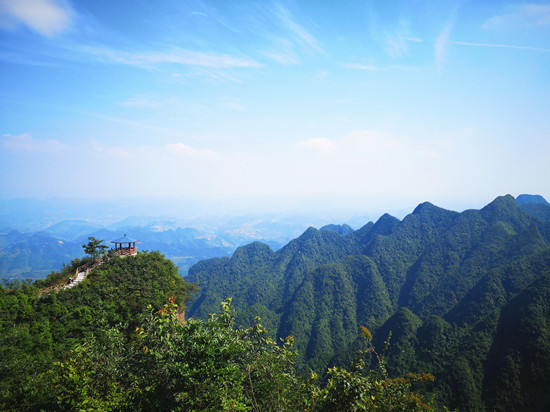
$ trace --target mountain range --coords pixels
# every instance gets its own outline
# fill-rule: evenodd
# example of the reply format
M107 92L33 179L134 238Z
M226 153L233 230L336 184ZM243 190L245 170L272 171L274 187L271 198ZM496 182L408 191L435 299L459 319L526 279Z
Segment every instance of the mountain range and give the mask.
M138 245L140 250L160 250L178 266L181 273L185 276L189 267L200 260L213 257L230 256L237 247L259 239L277 249L296 236L307 226L307 219L302 216L251 215L188 219L184 221L173 218L149 216L131 216L106 224L102 223L98 220L89 221L76 219L60 219L56 216L53 224L45 223L42 227L30 226L30 222L21 217L17 218L10 214L8 222L0 222L0 279L44 279L49 272L58 270L73 259L84 255L82 245L87 243L89 235L101 240L110 246L111 239L117 239L126 233L129 237L141 241ZM28 219L32 220L35 215L27 213Z
M538 196L499 197L480 210L467 210L460 213L440 208L428 202L420 204L413 212L401 220L387 214L355 231L334 224L318 230L312 227L277 251L259 241L238 248L231 257L215 258L199 262L190 268L187 282L197 282L200 290L188 308L189 315L200 318L216 311L220 301L229 296L238 312L237 321L246 324L256 315L277 339L293 335L298 355L297 368L304 372L311 369L321 373L329 366L349 363L358 348L358 332L361 325L372 331L377 352L383 353L386 339L391 335L387 359L388 371L396 375L411 372L431 372L437 378L431 389L439 403L465 410L547 410L550 406L550 395L545 388L550 387L550 222L547 217L550 205Z

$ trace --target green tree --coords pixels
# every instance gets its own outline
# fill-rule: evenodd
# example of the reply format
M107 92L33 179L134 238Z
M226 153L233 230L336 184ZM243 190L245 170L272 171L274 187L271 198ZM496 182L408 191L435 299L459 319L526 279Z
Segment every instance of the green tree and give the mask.
M414 385L434 378L428 374L409 374L403 378L389 378L384 365L384 354L377 355L371 343L372 335L366 328L361 328L367 344L366 349L360 353L351 371L339 368L329 369L330 378L326 387L320 386L315 374L305 378L294 371L295 353L292 348L293 338L288 338L278 345L272 340L256 318L253 327L235 328L235 314L230 299L224 301L222 313L211 315L208 320L182 320L177 306L172 298L160 311L147 315L133 337L126 339L121 331L115 328L102 333L77 348L66 361L57 363L55 368L45 378L50 404L43 406L47 409L80 410L162 410L183 411L198 410L225 411L360 411L381 410L404 411L425 411L433 409L414 390ZM375 353L379 361L379 372L366 371L363 356Z
M377 353L372 343L372 334L366 327L360 327L364 339L363 343L366 347L358 352L356 359L352 366L351 370L335 367L328 369L329 379L326 387L317 389L314 396L318 409L322 411L370 411L377 410L400 411L429 411L434 409L431 405L427 404L423 397L414 391L416 385L422 382L431 381L435 378L430 374L425 373L417 374L408 373L405 377L390 378L386 370L385 355L389 347L391 332L385 343L382 354ZM370 355L374 355L378 362L378 370L372 370L366 371L366 363L364 358Z
M90 272L88 279L76 288L40 293L48 288L63 282L83 262L77 259L59 273L52 273L43 281L32 283L11 282L0 288L0 410L59 410L65 407L51 400L51 382L54 376L50 372L55 362L66 363L75 356L71 349L80 344L85 350L91 345L97 348L98 363L104 359L114 363L116 358L101 355L105 353L113 353L117 344L129 348L136 326L141 325L142 315L160 310L169 298L173 298L183 311L185 302L196 287L186 282L175 265L158 252L141 253L135 256L124 258L114 257ZM73 382L67 382L66 389L75 397L82 396L80 389L89 390L92 386L76 375ZM103 333L113 328L119 331L118 340ZM109 397L114 399L118 389L114 386ZM108 410L98 403L94 410ZM92 344L94 334L97 342Z
M99 240L93 237L88 237L89 242L85 245L81 246L83 247L85 253L91 256L94 262L96 261L98 257L102 256L106 252L109 247L107 245L103 245L104 240Z
M48 390L52 409L78 410L89 408L103 410L191 410L269 411L308 410L313 392L309 381L299 377L293 372L294 356L291 337L278 346L269 336L257 318L253 327L234 329L235 314L229 300L223 303L223 311L207 320L181 320L178 307L171 298L161 311L146 316L141 327L137 328L134 337L126 341L120 330L114 328L78 347L66 361L58 363L46 379L52 382Z

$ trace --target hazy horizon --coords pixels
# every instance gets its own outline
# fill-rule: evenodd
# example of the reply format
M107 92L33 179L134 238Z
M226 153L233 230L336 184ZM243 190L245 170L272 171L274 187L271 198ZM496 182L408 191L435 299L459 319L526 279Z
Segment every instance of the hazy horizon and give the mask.
M136 2L132 1L5 0L0 3L0 194L3 199L28 198L67 198L117 202L123 199L193 199L197 207L223 213L283 210L336 211L350 213L407 210L425 201L453 210L481 207L500 195L530 193L550 197L550 3L394 1L380 1L327 3L286 1L248 2L185 1Z
M239 223L244 218L248 222L277 221L320 228L327 224L348 224L356 230L370 221L376 222L385 213L401 219L413 212L418 205L426 201L445 209L460 212L469 209L480 209L492 202L493 198L480 203L463 201L452 204L441 204L428 199L414 204L402 204L396 203L385 208L377 204L349 199L293 198L255 198L244 201L240 198L229 199L205 200L166 198L134 198L101 200L95 199L60 198L32 198L0 199L0 223L10 226L10 218L14 220L11 226L29 229L45 228L63 221L85 221L91 224L107 226L125 221L132 222L172 222L170 227L216 227L232 220ZM339 201L349 202L345 207Z

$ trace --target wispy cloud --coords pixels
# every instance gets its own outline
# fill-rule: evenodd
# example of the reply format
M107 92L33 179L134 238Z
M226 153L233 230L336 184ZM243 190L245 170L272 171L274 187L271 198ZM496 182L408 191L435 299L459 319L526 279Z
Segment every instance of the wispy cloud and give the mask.
M295 153L295 160L289 162L288 170L294 171L294 176L300 176L296 169L304 175L299 179L290 180L290 184L302 185L302 189L324 191L329 186L332 193L341 193L352 187L361 187L370 193L388 193L388 187L399 187L399 191L403 193L421 192L426 189L423 184L438 186L438 177L434 178L431 174L440 169L448 153L434 141L404 136L377 130L357 130L347 135L334 139L321 138L305 140L299 144ZM403 173L404 170L414 170L414 173ZM326 161L326 156L330 156L330 162ZM373 180L369 176L377 176Z
M383 36L383 42L387 53L393 58L398 58L409 55L409 42L420 43L423 41L420 38L407 36L400 31L395 32L385 32Z
M448 42L452 29L454 25L454 22L449 22L444 28L436 40L434 48L435 61L436 65L438 71L441 72L445 60Z
M323 49L320 45L318 40L301 25L297 23L294 17L290 11L280 3L276 3L273 12L282 25L289 31L293 40L301 45L311 52L318 53L324 53Z
M359 63L346 63L342 64L342 66L347 68L360 70L369 71L375 71L380 70L380 68L376 66L363 64Z
M422 67L416 66L398 65L389 65L388 67L391 69L401 70L408 71L417 71L422 69Z
M336 152L338 149L338 144L335 142L326 138L312 138L299 143L300 146L310 151L326 154L330 154Z
M405 37L398 33L392 33L386 32L383 37L383 41L387 52L392 58L396 58L404 56L408 54L408 47L407 42Z
M159 100L155 99L145 96L134 96L125 100L120 103L121 105L129 107L146 107L148 108L153 107L157 107L165 105L174 102L171 100Z
M75 145L70 148L73 150L90 152L87 154L92 154L98 158L109 159L113 161L119 160L124 161L137 161L141 159L148 158L155 164L161 165L169 159L172 161L177 161L182 158L192 159L213 160L220 159L224 154L207 148L197 148L181 142L172 143L161 146L144 145L136 146L126 146L106 145L96 141L86 142L86 149L79 145Z
M241 112L246 110L244 106L239 102L231 98L221 98L219 103L221 108L233 111L236 111Z
M112 62L145 68L150 68L166 64L186 65L220 69L227 68L258 68L264 66L252 58L235 56L210 52L203 52L177 48L164 52L130 52L101 47L82 46L80 51L93 56L99 59Z
M262 54L270 59L275 61L286 66L292 65L296 65L300 63L300 59L298 55L295 50L293 43L289 40L284 38L277 38L273 41L273 45L268 49L262 51Z
M36 152L57 152L62 150L65 146L60 142L56 140L41 140L33 138L31 135L27 134L14 135L6 134L0 135L0 145L4 147L6 150L13 151Z
M195 66L190 76L203 78L209 81L216 83L243 83L243 80L239 77L234 75L223 67L218 68L214 67L205 67Z
M0 27L7 29L15 29L18 25L22 24L28 27L42 35L50 37L54 36L63 32L69 28L72 20L72 11L68 5L68 3L54 0L4 0L0 2Z
M550 53L550 49L540 48L528 46L515 45L503 44L481 43L471 42L458 41L454 41L453 44L467 46L477 47L498 48L528 50L547 53Z
M529 26L550 26L550 5L529 4L517 7L510 13L494 16L490 18L481 25L482 29L490 29L513 28Z
M300 59L297 54L293 51L289 50L271 50L267 51L263 51L262 54L266 57L276 62L286 66L295 65L300 64Z
M162 149L167 151L168 153L183 157L188 157L204 159L210 159L214 160L220 157L219 153L209 149L197 149L180 142L181 143L176 143L167 145Z
M400 18L396 20L392 18L391 21L387 21L376 13L373 6L369 11L369 24L368 24L370 36L378 45L380 45L386 54L395 59L404 57L409 55L409 42L419 43L422 42L422 39L411 34L410 25L410 21L404 18Z
M99 119L103 121L111 122L115 124L127 126L141 130L146 130L156 134L161 133L171 133L174 131L171 129L166 127L162 127L138 121L135 121L120 117L118 117L87 111L76 111L77 114L89 117L93 119Z
M348 68L357 70L370 71L378 71L391 69L396 70L413 71L417 71L423 69L418 66L410 66L404 65L392 64L385 66L379 66L357 63L345 63L341 66Z
M379 156L388 158L399 155L404 157L409 155L418 157L431 158L437 158L439 155L436 147L432 147L427 142L423 142L404 136L399 136L387 132L375 130L356 130L341 138L333 140L325 138L315 138L306 140L299 143L299 146L310 151L325 154L330 154L338 152L338 156L343 162L347 159L365 159L375 158Z

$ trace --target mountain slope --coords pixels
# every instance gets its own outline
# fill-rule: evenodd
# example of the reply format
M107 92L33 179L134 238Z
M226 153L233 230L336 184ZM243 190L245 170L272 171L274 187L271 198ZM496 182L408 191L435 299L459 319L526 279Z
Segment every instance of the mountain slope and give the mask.
M27 406L37 391L36 382L43 378L43 374L58 361L64 361L76 345L85 341L91 342L114 327L118 328L130 338L144 315L159 311L169 298L183 305L194 289L194 285L188 284L179 274L176 266L157 251L124 258L114 257L91 271L87 279L70 289L63 289L59 292L40 293L46 288L55 284L65 284L70 276L74 274L78 263L66 267L62 272L50 274L46 279L30 284L9 283L5 288L0 285L0 410L42 410L39 405Z
M544 221L550 220L550 204L542 196L538 195L519 195L516 199L516 201L521 208L523 210L532 216L536 217Z
M500 330L512 320L500 317L522 292L531 300L534 290L529 286L538 281L545 285L548 268L546 257L550 252L549 225L524 211L512 196L506 195L496 199L481 210L469 210L459 213L442 209L427 202L420 205L401 221L387 215L344 237L333 231L317 231L312 228L277 252L267 251L259 245L250 246L245 261L237 254L230 259L204 261L190 269L189 280L197 281L201 290L199 298L191 305L190 312L197 316L206 316L208 304L223 297L232 296L236 307L245 317L250 315L250 307L260 308L279 337L294 336L299 355L297 366L303 370L311 368L320 372L330 365L349 358L354 349L359 326L363 325L372 330L379 350L391 329L393 333L387 368L396 375L411 371L435 373L437 378L434 389L440 401L465 410L491 409L501 405L498 395L498 382L486 373L491 359L498 359ZM544 336L534 355L514 347L521 361L539 356L544 360L547 340ZM547 322L546 301L537 312ZM525 390L525 382L518 385Z

